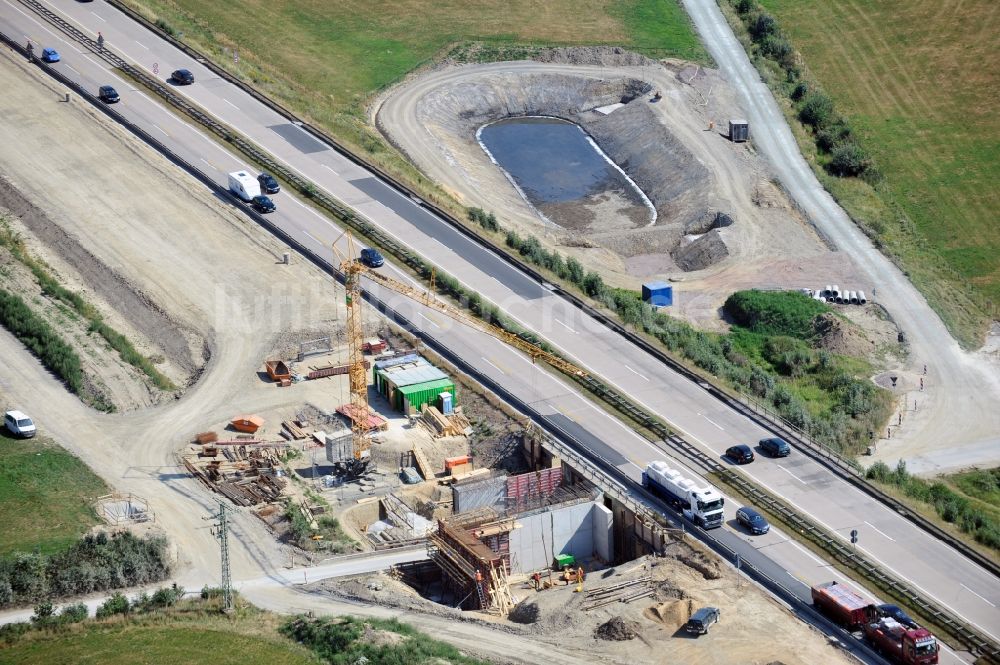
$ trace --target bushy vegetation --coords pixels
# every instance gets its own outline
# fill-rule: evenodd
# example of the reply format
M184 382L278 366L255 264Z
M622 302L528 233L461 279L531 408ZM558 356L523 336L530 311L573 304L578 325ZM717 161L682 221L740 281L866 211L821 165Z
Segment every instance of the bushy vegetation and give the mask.
M737 325L756 333L789 336L808 341L814 339L816 334L815 321L818 315L831 311L827 305L803 294L784 291L745 290L732 294L724 304L724 310Z
M30 269L41 287L43 294L65 303L89 322L88 333L96 332L117 352L123 361L137 368L149 377L156 386L162 390L173 390L177 387L153 365L147 358L137 351L129 339L105 323L97 309L78 293L66 288L55 279L43 263L29 254L21 238L11 229L7 220L0 218L0 246L6 247L16 259Z
M287 621L281 628L282 634L312 649L324 660L332 665L353 665L360 662L369 665L402 665L408 663L446 662L455 665L486 665L483 661L466 656L449 644L429 638L408 625L395 620L362 619L354 617L328 618L313 618L298 616ZM403 638L395 643L375 644L365 639L366 628L394 633Z
M69 390L76 394L80 394L83 387L83 375L80 358L74 350L51 328L47 322L32 311L19 296L0 289L0 323L14 335L41 361L43 365L63 382Z
M806 78L794 48L774 17L754 0L728 0L743 23L751 41L751 55L771 62L784 76L783 86L788 97L796 104L800 121L811 129L816 146L825 157L824 164L828 172L837 177L862 177L869 181L877 181L881 176L870 154L858 143L845 118L838 113L832 100L815 81Z
M929 481L911 474L907 471L905 461L900 460L894 469L880 461L871 465L866 474L867 478L874 481L899 488L905 495L915 500L932 506L940 517L947 522L955 524L960 530L971 535L980 543L993 549L1000 550L1000 522L983 507L956 492L940 481ZM989 493L997 492L997 469L982 475L977 474L977 480L984 482Z
M356 543L342 528L337 519L328 515L321 515L316 520L316 528L312 527L300 507L290 500L286 506L285 515L289 525L289 540L299 548L311 551L320 550L336 554L354 551Z
M280 635L277 629L285 620L238 601L235 613L223 614L218 599L180 599L184 589L162 588L154 593L131 601L120 595L113 596L103 606L100 618L88 618L86 605L69 605L58 610L49 602L38 603L31 621L6 624L0 628L0 662L22 665L49 665L75 663L99 663L103 665L122 665L174 663L192 665L239 665L262 663L270 665L320 665L323 661L311 650Z
M165 539L158 537L140 538L126 532L109 537L103 533L88 535L66 550L48 555L37 553L16 553L0 560L0 607L22 604L95 592L147 584L164 579L169 573Z
M890 414L890 395L863 378L857 378L858 371L870 369L864 361L840 357L809 345L816 338L814 319L829 308L799 293L747 291L734 293L727 301L727 311L740 325L727 335L699 331L642 302L639 293L607 287L598 273L585 270L577 260L543 248L537 239L501 229L508 246L527 261L552 272L616 313L623 323L655 338L670 352L676 353L737 390L766 403L784 419L839 452L855 455L871 442L872 432L879 431Z

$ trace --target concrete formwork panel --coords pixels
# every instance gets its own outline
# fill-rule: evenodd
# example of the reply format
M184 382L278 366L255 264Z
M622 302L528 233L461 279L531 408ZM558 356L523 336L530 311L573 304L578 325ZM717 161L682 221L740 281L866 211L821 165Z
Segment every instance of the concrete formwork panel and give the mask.
M520 526L512 531L510 537L510 556L512 572L521 573L550 567L556 554L571 554L580 559L593 557L596 551L594 521L596 502L587 502L570 506L547 509L517 517L516 522ZM604 530L601 535L607 542L609 531L607 527L609 516L602 516Z
M612 511L599 503L594 505L593 516L594 553L601 561L609 563L613 561L613 535L612 531L613 517Z

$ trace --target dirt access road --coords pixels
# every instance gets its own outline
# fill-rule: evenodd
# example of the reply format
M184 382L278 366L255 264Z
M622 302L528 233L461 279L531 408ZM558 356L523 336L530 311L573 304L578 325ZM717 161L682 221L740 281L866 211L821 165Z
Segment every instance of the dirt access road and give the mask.
M853 258L876 289L876 300L883 304L905 334L910 346L910 371L922 375L924 364L927 368L926 389L916 398L918 406L891 441L880 447L880 455L888 459L907 458L910 468L926 474L972 464L996 464L1000 459L1000 381L1000 355L989 343L984 351L964 353L920 293L891 261L876 249L822 186L802 156L784 117L723 16L715 0L683 0L685 6L712 57L737 93L751 123L754 144L768 157L785 188L798 205L843 253Z
M756 261L722 263L722 270L706 270L704 280L696 273L679 286L681 302L688 291L699 292L682 312L706 328L706 316L717 323L717 308L727 294L737 289L780 284L786 287L826 284L830 275L845 275L841 281L874 296L905 333L910 357L897 372L914 391L897 393L903 415L902 427L893 427L892 439L878 443L878 458L893 462L904 457L912 471L928 474L974 465L990 465L1000 462L1000 411L992 407L1000 398L1000 355L994 347L971 353L962 351L920 294L890 261L877 251L823 189L800 154L784 118L728 28L712 1L708 0L689 7L715 59L724 65L720 73L736 91L736 101L750 116L754 144L768 159L768 165L806 216L837 250L833 251L772 242L775 228L762 228L747 251L760 253ZM618 67L527 62L504 63L442 68L416 77L384 95L376 109L379 125L395 138L403 136L408 154L419 154L418 165L472 205L488 205L489 197L478 193L480 173L466 174L450 153L454 145L444 146L418 118L421 99L436 89L485 75L542 74L600 77L631 76L649 81L656 88L667 91L679 88L675 72L659 66ZM716 173L717 199L735 205L737 213L752 214L752 182L732 155L724 154L729 142L701 131L710 119L720 128L733 110L724 103L711 103L713 92L709 91L702 129L692 128L690 118L671 122L671 130L683 134L688 145L702 145L699 155ZM665 114L673 99L666 97L659 112ZM918 389L920 376L924 378L925 389Z
M207 340L208 360L200 379L174 402L121 414L105 415L87 407L65 390L11 334L0 328L0 353L5 367L0 376L0 401L19 404L49 436L78 456L115 489L144 496L177 551L174 581L190 589L219 582L219 547L204 518L217 508L217 500L180 466L174 453L209 424L227 421L234 413L296 408L307 401L332 409L335 395L324 396L322 381L313 392L278 388L257 378L262 358L296 331L332 328L345 318L331 278L304 262L279 265L282 247L268 234L221 203L201 185L85 104L62 103L63 92L45 76L5 51L0 53L0 85L7 93L0 101L0 172L83 245L126 278L166 312ZM510 662L569 664L587 659L582 651L574 653L482 627L309 596L291 588L264 586L247 589L247 597L265 608L287 613L305 610L402 618L432 635L478 653L511 654ZM236 508L230 538L233 581L260 579L286 567L291 559L258 518Z

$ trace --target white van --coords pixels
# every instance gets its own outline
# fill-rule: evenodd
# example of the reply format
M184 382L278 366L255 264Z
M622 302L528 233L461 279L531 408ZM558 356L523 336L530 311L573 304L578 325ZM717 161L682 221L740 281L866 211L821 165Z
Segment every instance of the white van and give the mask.
M256 177L244 171L230 173L228 176L229 190L238 196L244 201L249 202L255 197L261 195L259 184Z
M15 410L5 412L4 423L6 429L16 436L20 436L26 438L30 438L36 435L36 427L31 419L25 413Z

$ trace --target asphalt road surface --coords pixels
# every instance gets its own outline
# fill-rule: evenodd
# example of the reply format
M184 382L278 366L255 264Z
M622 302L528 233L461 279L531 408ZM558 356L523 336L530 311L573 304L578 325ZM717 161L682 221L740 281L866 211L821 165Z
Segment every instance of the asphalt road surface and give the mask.
M102 30L107 47L164 79L175 68L186 67L195 73L196 83L177 90L367 217L380 227L493 301L527 327L539 331L567 355L673 423L685 436L716 455L734 443L753 442L769 433L707 395L700 387L674 374L628 342L580 313L577 309L466 238L408 198L397 192L102 2L53 6L92 34ZM764 459L744 469L755 479L846 539L851 528L861 531L860 549L994 637L1000 624L998 580L801 454L778 461ZM645 464L670 453L646 441L593 404L572 387L498 341L462 327L403 298L369 285L372 292L399 310L427 334L445 342L459 356L636 480ZM92 89L109 82L117 87L123 98L116 110L157 137L186 160L224 185L227 173L248 165L156 102L115 77L103 61L65 41L63 35L18 4L5 0L0 5L0 29L11 35L31 38L37 46L55 45L63 54L63 62L53 66ZM821 561L776 531L762 538L750 538L729 527L725 537L763 559L765 551L775 569L787 572L799 587L839 577ZM274 197L279 209L270 218L320 257L332 258L329 245L340 229L285 191Z

